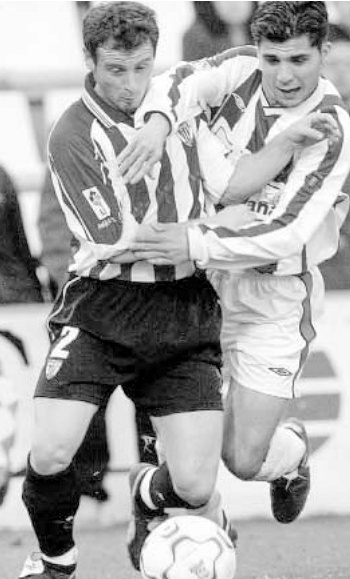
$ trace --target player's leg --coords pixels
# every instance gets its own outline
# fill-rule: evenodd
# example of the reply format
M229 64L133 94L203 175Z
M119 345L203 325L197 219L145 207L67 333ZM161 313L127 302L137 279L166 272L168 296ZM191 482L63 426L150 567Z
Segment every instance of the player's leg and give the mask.
M268 395L237 384L231 379L230 386L225 401L224 440L222 456L227 468L238 477L244 480L252 480L258 476L267 457L271 442L277 427L284 415L289 399ZM296 461L301 460L298 456ZM292 467L295 461L292 460ZM276 464L276 473L278 468Z
M148 491L152 497L152 492L171 492L181 507L182 500L187 504L184 511L190 511L190 514L203 516L215 522L227 531L231 539L235 543L237 539L237 533L227 518L223 509L221 495L215 487L218 465L218 456L220 456L220 440L222 448L222 417L216 413L209 412L176 414L170 417L161 417L153 419L162 451L165 464L163 469L158 470L158 474L151 478L155 485L150 484ZM160 488L166 472L168 487ZM188 453L183 457L182 444L187 444ZM147 499L147 483L145 487L145 496ZM180 430L180 438L176 433ZM209 454L209 464L207 461Z
M65 400L36 398L34 403L35 407L35 422L32 447L28 460L27 470L23 488L23 499L34 529L43 559L37 561L37 566L47 573L47 565L60 566L56 569L70 577L75 570L77 555L73 535L73 523L80 499L80 490L72 460L84 438L93 415L97 407L92 404L75 400ZM22 576L32 577L31 562L27 560Z
M35 559L28 558L20 577L37 577L61 579L75 577L77 553L73 536L74 517L78 508L80 499L80 486L76 474L73 459L85 436L92 418L98 407L105 404L114 387L103 384L102 377L109 371L113 380L113 371L108 365L108 356L105 352L106 347L92 336L83 332L74 332L67 342L67 333L63 332L59 338L52 344L46 364L39 379L35 393L34 410L35 408L33 438L23 490L23 499L37 537L41 553L40 557ZM62 336L65 336L63 353ZM102 384L96 383L99 376Z
M166 460L166 468L163 469L163 473L167 471L172 483L171 496L160 499L157 495L157 491L153 494L150 487L150 502L161 508L165 505L170 507L185 506L195 509L204 505L208 502L214 490L222 445L222 427L223 413L219 411L200 411L196 412L179 413L168 416L161 416L152 418L159 435ZM154 478L162 479L162 467L154 470ZM164 484L164 492L169 491Z
M130 479L133 503L133 519L129 527L128 546L133 565L138 568L141 548L155 518L168 509L198 509L206 505L213 492L220 457L222 434L222 410L220 365L221 361L220 336L221 316L217 295L204 276L194 276L153 290L151 307L147 308L148 319L153 320L147 324L156 330L156 337L147 330L153 353L153 363L149 362L133 392L127 394L152 417L155 427L159 434L165 461L160 466L138 465L131 471Z
M131 560L135 568L139 570L139 560L141 549L145 539L154 526L170 513L168 509L176 509L177 514L188 508L192 514L200 513L216 520L218 515L213 509L212 504L208 504L214 491L221 450L222 436L222 411L206 411L202 412L178 413L172 415L153 418L156 430L161 440L165 461L159 466L143 463L137 465L131 470L130 479L133 502L133 511L134 517L129 528L128 547ZM219 510L217 505L214 510Z
M137 465L131 470L130 479L133 502L133 519L129 528L128 545L131 560L135 568L139 568L139 556L144 541L156 520L162 517L170 509L190 509L193 513L200 508L202 516L208 516L208 505L214 490L221 451L222 441L223 416L220 389L221 379L216 365L185 360L174 368L168 369L167 374L154 380L146 389L149 412L157 415L151 417L160 440L165 461L159 466L148 464ZM219 517L210 512L211 518ZM212 502L209 509L213 510ZM218 503L215 509L219 510Z
M300 279L294 278L278 280L265 277L246 279L238 283L239 303L230 309L228 320L235 309L234 319L244 322L225 327L226 345L229 341L229 333L235 332L237 338L236 343L231 342L229 351L231 382L225 405L225 419L223 453L224 462L234 475L246 480L265 480L271 482L272 513L280 522L289 522L295 519L303 508L309 491L308 445L305 430L301 423L295 420L282 421L288 412L289 399L295 395L295 381L300 372L310 341L315 336L310 318L309 293Z
M307 437L301 422L294 419L284 420L288 406L289 400L262 394L238 385L232 385L229 392L225 409L225 420L223 454L223 459L228 469L236 476L244 480L266 481L271 483L271 490L272 508L275 518L281 522L291 522L299 515L305 504L309 488L309 469L307 465L308 451Z

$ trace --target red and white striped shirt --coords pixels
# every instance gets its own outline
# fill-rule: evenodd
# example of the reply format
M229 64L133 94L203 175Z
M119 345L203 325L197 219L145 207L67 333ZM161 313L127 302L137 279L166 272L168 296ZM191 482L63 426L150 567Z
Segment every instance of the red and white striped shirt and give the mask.
M115 159L135 133L133 118L112 108L101 99L94 90L92 77L88 76L82 98L67 109L54 127L50 136L48 151L53 184L73 237L73 262L69 270L80 276L105 280L114 278L139 282L171 281L192 275L196 264L190 262L176 266L155 266L145 262L119 264L111 262L113 257L127 250L140 224L156 222L166 223L183 222L205 216L210 203L204 194L198 148L202 150L201 157L205 157L205 170L204 185L211 193L216 201L225 190L232 171L232 165L222 154L222 145L210 132L206 124L200 117L183 124L179 131L168 139L162 161L157 164L155 180L146 178L136 185L124 184Z
M226 155L234 161L243 153L254 153L281 131L311 111L326 110L336 118L341 134L338 144L330 145L326 140L298 152L280 175L257 195L252 196L248 201L254 222L230 229L226 214L225 225L220 225L220 213L217 218L217 222L195 226L189 230L191 256L200 267L212 267L240 271L252 268L278 275L299 274L329 258L337 251L339 239L339 230L348 210L348 197L340 192L350 169L350 119L337 91L328 80L321 78L315 92L300 105L292 108L271 107L262 93L261 72L254 47L242 47L226 51L216 57L195 63L183 63L154 80L153 86L138 114L141 120L146 112L157 110L165 113L175 127L206 109L211 117L211 129L221 140L226 149Z

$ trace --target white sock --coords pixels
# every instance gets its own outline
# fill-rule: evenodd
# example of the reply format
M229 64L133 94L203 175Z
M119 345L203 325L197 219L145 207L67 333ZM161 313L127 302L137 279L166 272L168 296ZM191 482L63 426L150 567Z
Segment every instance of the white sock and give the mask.
M150 489L151 480L154 473L157 469L157 467L150 467L142 478L140 486L140 493L142 500L147 507L152 510L157 510L158 508L153 502L151 498Z
M74 546L68 551L62 555L54 557L50 557L46 555L42 554L42 558L46 561L59 565L69 566L77 563L78 554L78 550L76 546Z
M272 438L267 456L259 472L254 478L254 480L270 482L284 476L291 478L297 474L297 470L305 452L305 443L298 435L289 428L284 427L282 423L276 430Z

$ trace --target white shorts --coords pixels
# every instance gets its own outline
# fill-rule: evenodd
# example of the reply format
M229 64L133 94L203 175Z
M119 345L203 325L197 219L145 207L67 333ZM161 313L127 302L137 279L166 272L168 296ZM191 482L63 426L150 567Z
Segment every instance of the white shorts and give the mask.
M223 323L221 337L224 359L224 373L229 374L233 380L243 386L262 393L285 398L293 398L300 395L296 381L306 360L310 343L315 337L314 319L322 312L324 289L323 278L316 267L313 271L299 276L278 276L248 272L239 277L233 275L228 272L211 272L209 277L220 298L223 316Z

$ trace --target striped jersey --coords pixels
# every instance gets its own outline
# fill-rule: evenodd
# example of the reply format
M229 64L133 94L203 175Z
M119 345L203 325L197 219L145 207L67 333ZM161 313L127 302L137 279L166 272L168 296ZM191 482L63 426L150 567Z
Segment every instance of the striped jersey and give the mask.
M170 281L192 275L195 269L194 263L190 262L175 266L156 266L143 262L120 264L113 262L113 258L127 250L140 224L182 222L203 217L212 206L209 198L205 196L204 189L211 193L213 201L217 200L225 190L232 171L232 165L224 156L221 142L211 134L206 124L200 116L184 124L168 139L162 160L156 165L156 179L147 178L134 185L124 183L117 166L117 156L135 133L133 118L109 106L96 94L92 76L88 74L82 98L69 107L55 125L50 135L48 149L49 162L53 184L68 225L72 233L73 262L68 269L79 276L105 280L113 278L141 282ZM204 174L202 180L199 152L205 160Z
M321 78L316 89L308 99L294 108L271 107L262 92L262 77L255 48L247 46L229 50L215 57L195 63L181 63L159 77L139 112L141 120L147 110L158 110L166 114L174 127L204 110L208 113L212 130L222 141L227 157L234 161L241 155L255 153L275 136L309 112L322 110L331 113L337 121L341 134L339 141L331 145L325 140L296 153L286 168L259 193L249 198L247 203L252 215L252 221L232 228L228 225L230 210L234 216L235 206L225 209L224 225L219 213L214 223L198 225L189 229L190 251L199 266L229 269L238 272L252 268L278 275L299 274L331 257L338 248L339 230L348 210L348 197L340 191L350 169L350 119L334 86L328 80Z

